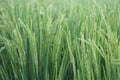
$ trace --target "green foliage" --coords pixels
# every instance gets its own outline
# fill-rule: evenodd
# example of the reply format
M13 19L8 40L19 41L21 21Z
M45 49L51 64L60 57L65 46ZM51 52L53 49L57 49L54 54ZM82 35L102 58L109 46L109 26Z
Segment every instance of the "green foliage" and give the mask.
M51 0L0 0L0 80L120 80L120 11L119 0L91 0L93 1L86 0Z

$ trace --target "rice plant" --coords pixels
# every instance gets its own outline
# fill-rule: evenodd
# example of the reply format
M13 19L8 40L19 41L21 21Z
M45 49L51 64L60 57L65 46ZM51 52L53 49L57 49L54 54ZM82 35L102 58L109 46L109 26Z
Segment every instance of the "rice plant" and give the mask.
M119 0L79 0L0 0L0 80L120 80L120 11Z

